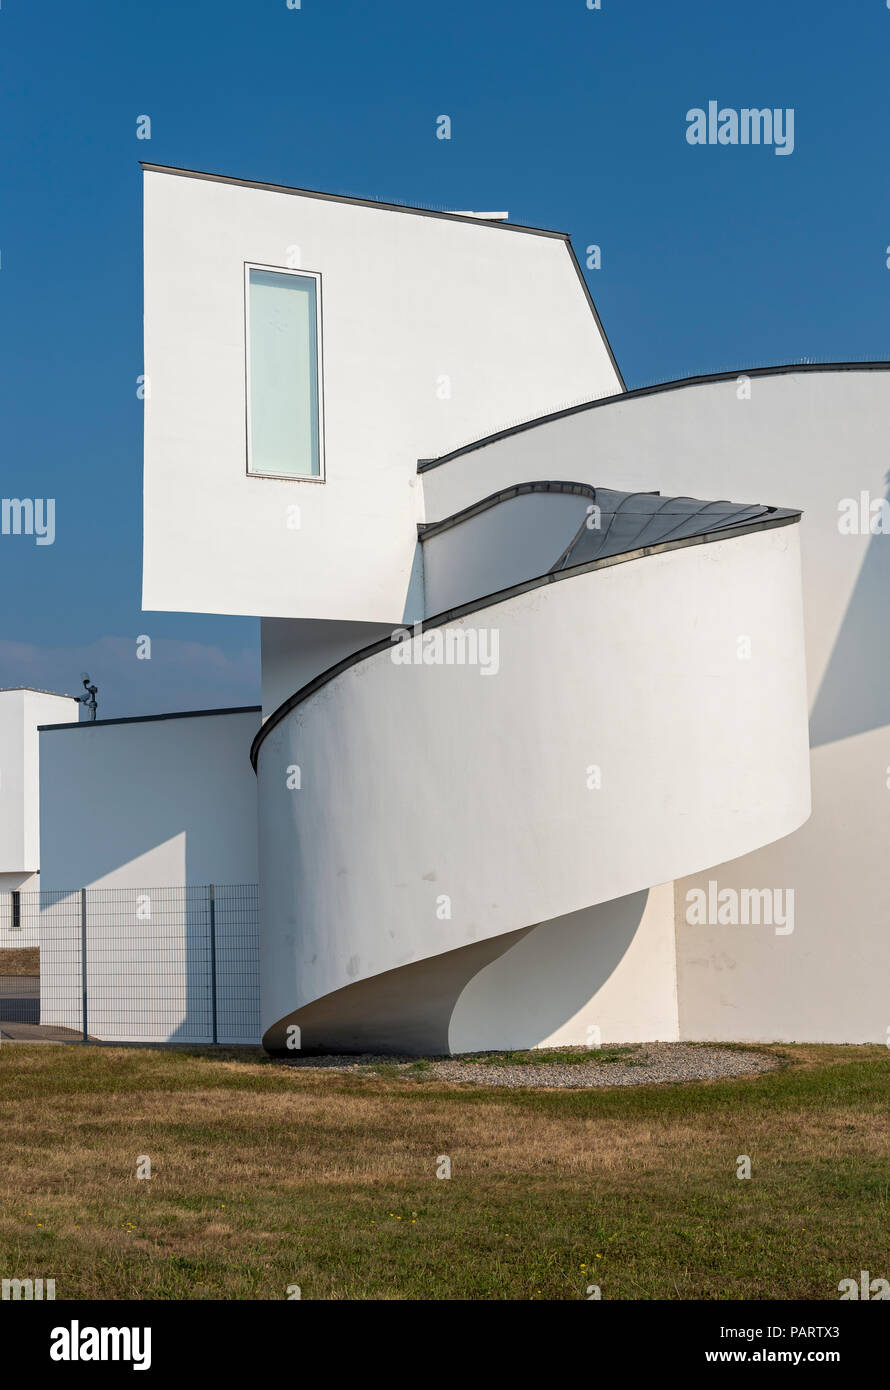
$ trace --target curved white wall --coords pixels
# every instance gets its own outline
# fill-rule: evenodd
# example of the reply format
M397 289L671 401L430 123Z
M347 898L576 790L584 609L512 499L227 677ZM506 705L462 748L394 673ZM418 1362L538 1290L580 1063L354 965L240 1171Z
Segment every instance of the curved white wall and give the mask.
M428 519L445 516L505 485L541 477L541 458L546 456L553 476L569 476L600 485L766 502L804 509L800 528L812 749L813 816L796 834L678 888L678 969L681 1033L691 1039L885 1041L890 1020L890 874L887 869L890 822L890 657L886 617L890 577L890 533L843 533L839 524L843 499L887 499L890 426L890 374L886 370L796 371L750 378L750 397L736 378L627 397L533 428L461 456L422 475ZM686 893L712 880L727 888L794 891L795 931L782 937L765 927L687 924Z
M438 997L447 1015L475 975L516 942L495 939L642 891L787 834L807 818L809 795L797 529L793 524L570 576L482 610L449 627L497 631L499 664L495 675L471 666L395 665L388 650L361 661L305 700L268 733L259 750L258 773L262 909L262 1022L269 1046L280 1046L288 1019L304 1027L304 1044L432 1045L442 1038L442 1013L425 1040L414 1004L419 985L436 994L434 956L450 974ZM567 999L549 998L545 1032L585 1040L585 1005L602 983L588 975L592 988L559 1019ZM483 981L456 1011L454 1035L469 1038L489 1008ZM632 1031L644 974L629 971L611 1017ZM374 1014L374 981L387 999L371 1035L338 1031L338 1016L361 1020ZM669 1020L675 977L663 971L653 1012ZM562 980L583 962L565 931ZM534 1011L522 1025L525 1045L541 1041ZM406 999L414 1010L404 1032L398 1019ZM752 659L738 659L741 636L751 640ZM601 787L589 787L592 766L601 768ZM534 945L524 947L530 971L536 960Z
M553 491L529 493L503 500L446 529L427 536L422 543L426 615L431 616L550 571L584 521L591 496Z

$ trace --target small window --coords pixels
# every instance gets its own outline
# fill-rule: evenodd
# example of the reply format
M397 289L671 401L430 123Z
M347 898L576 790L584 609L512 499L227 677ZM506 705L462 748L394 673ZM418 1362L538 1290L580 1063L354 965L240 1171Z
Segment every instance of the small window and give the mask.
M319 312L320 276L247 265L246 270L247 362L247 426L248 472L283 477L322 479L323 475Z

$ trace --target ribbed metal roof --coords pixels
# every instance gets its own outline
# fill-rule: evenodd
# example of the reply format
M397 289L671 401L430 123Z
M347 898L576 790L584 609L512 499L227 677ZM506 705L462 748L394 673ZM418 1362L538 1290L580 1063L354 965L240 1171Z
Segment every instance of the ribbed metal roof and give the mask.
M690 497L667 497L654 493L631 493L596 487L584 522L563 553L552 567L551 573L651 546L749 525L762 520L797 516L797 512L759 504L743 504L725 500L707 501Z

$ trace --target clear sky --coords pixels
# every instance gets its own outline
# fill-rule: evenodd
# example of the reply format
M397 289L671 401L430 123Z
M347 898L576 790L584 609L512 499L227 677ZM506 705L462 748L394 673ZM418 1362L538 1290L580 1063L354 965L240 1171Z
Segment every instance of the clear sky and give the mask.
M592 242L602 247L602 267L585 273L628 386L697 373L800 360L890 359L890 11L885 0L746 0L604 0L596 11L580 0L305 0L294 10L285 0L2 0L0 11L0 406L3 497L55 497L55 543L0 534L0 685L28 684L73 691L84 668L100 685L100 717L253 702L259 697L258 621L141 612L141 222L140 159L291 185L438 207L508 209L513 220L569 231L581 260ZM770 147L690 146L685 113L712 100L722 107L794 108L794 153L781 157ZM135 659L140 634L152 637L152 661ZM435 138L440 113L452 117L452 140ZM151 116L151 141L137 140L137 117Z

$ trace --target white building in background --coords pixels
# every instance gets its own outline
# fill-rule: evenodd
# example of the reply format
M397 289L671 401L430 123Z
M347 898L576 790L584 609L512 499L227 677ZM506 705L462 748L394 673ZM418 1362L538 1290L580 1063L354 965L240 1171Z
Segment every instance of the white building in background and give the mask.
M884 1041L887 1027L890 790L890 662L883 611L888 539L874 527L885 494L890 395L886 364L778 368L626 391L567 237L470 214L438 213L145 165L145 351L144 608L260 616L263 712L208 717L205 753L195 756L187 720L138 725L45 733L43 751L69 760L43 791L44 818L69 879L130 883L150 872L166 883L235 878L218 864L259 862L261 1031L267 1048L433 1051L654 1039ZM114 787L92 807L100 849L65 848L74 783L109 738L122 739ZM149 807L140 803L139 767L163 764ZM858 499L865 527L839 524L846 499ZM232 762L233 750L256 769L252 794ZM70 806L48 803L60 782Z
M73 697L25 687L0 689L0 947L38 945L38 911L32 897L41 888L40 816L38 782L39 727L77 719L78 703Z
M257 1042L256 781L245 752L260 726L259 706L58 724L41 730L41 827L43 851L40 982L40 1022L82 1029L84 991L87 997L88 1035L106 1041ZM218 887L211 932L209 886Z

